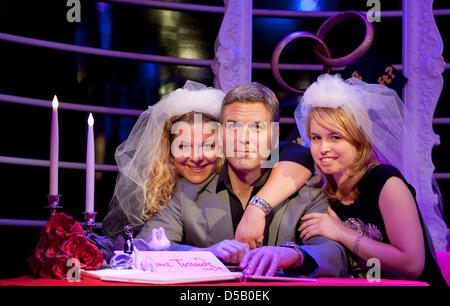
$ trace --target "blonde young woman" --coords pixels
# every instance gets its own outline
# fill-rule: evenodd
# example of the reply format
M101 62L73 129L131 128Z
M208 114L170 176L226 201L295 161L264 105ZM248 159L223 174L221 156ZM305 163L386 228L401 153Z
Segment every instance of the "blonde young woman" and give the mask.
M380 265L382 277L412 279L426 281L433 285L446 285L436 261L433 247L414 198L415 194L414 188L406 181L401 172L404 168L402 145L406 133L403 120L404 105L394 91L384 86L369 84L353 78L345 81L338 75L322 75L306 91L295 113L296 120L302 139L311 149L317 172L317 176L307 184L323 187L331 205L327 214L319 213L312 213L303 217L303 222L299 229L301 238L306 240L314 236L319 235L339 242L347 248L351 275L358 277L366 277L368 270L373 266L367 264L369 259L375 259ZM281 184L284 177L273 177Z

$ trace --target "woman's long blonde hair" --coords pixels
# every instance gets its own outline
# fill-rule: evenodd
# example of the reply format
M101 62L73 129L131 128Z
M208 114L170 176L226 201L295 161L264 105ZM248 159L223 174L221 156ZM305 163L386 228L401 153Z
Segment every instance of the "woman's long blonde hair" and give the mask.
M202 122L219 122L219 120L210 114L200 113L193 111L192 112L182 115L172 117L166 121L163 129L158 151L155 156L146 184L146 192L144 210L142 220L145 222L149 220L152 216L164 208L166 204L171 198L175 188L176 182L179 176L178 172L175 167L173 161L173 157L171 151L171 145L175 135L171 131L173 124L181 121L189 123L194 122L194 114L202 114ZM216 172L220 171L223 165L224 159L218 156L217 164L218 163Z
M329 200L333 204L340 200L356 200L359 194L358 187L358 183L365 173L371 168L379 163L373 151L371 143L358 127L354 119L345 112L341 107L336 108L318 107L312 110L308 115L306 123L308 137L311 139L310 129L312 118L320 125L339 134L347 141L356 148L357 154L354 163L351 167L347 178L338 186L332 175L324 174L316 163L316 168L318 175L315 179L310 182L310 185L317 186L323 185L324 190Z

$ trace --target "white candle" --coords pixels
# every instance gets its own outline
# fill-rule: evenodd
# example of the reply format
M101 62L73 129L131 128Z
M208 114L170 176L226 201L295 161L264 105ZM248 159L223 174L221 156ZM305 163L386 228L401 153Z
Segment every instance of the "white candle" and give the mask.
M94 132L93 130L94 120L91 112L88 119L88 131L87 140L86 163L86 193L85 212L94 212L94 197L95 175L95 157L94 136Z
M55 94L52 102L52 106L53 110L52 113L51 130L50 149L50 190L49 195L58 195L58 173L59 151L59 139L58 116L58 100Z

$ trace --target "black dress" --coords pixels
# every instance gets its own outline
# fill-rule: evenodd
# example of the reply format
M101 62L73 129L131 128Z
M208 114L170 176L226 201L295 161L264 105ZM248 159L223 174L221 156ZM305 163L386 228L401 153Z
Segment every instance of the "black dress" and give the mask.
M384 243L390 243L386 231L379 207L378 200L382 189L388 179L395 176L403 180L415 198L415 189L409 184L408 184L398 169L389 165L382 164L376 166L368 171L362 178L358 184L359 196L351 205L344 205L338 202L333 208L342 221L352 228L361 232L366 236ZM419 213L420 220L423 232L425 244L425 264L423 272L417 280L426 282L434 286L446 286L446 282L442 275L434 255L434 251L429 234ZM348 249L348 256L351 274L354 276L365 277L368 267ZM387 276L382 273L382 277L392 278Z

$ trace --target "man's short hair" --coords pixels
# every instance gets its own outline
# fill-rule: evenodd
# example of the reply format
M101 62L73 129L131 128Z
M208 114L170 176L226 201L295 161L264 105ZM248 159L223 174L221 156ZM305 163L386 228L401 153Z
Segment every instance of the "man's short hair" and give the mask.
M255 102L259 102L263 103L271 114L271 118L273 122L279 122L279 102L276 96L272 90L265 86L261 84L256 82L248 83L236 87L230 90L225 96L222 103L221 110L221 119L223 118L223 114L225 107L229 104L236 102L250 103Z

